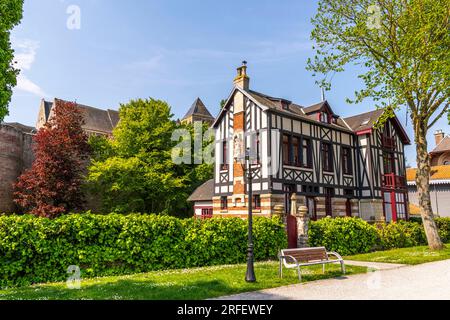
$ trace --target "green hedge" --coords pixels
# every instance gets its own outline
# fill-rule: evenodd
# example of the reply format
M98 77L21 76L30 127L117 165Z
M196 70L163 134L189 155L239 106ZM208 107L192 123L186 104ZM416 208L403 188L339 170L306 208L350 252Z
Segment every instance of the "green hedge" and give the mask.
M330 251L335 251L342 255L350 255L360 253L365 253L371 251L376 245L379 238L376 228L359 218L332 218L328 217L323 219L310 223L309 230L309 245L313 247L320 246L324 246Z
M384 224L378 226L380 242L381 247L386 250L389 249L410 247L424 245L427 243L425 233L422 225L416 222L410 222L400 221L396 223Z
M201 220L187 219L183 220L167 216L131 214L126 216L118 214L103 215L79 214L63 216L53 220L28 216L0 216L0 286L18 286L53 281L64 281L68 277L66 270L71 265L81 266L82 277L128 274L156 270L239 263L246 262L247 221L237 218ZM255 259L259 260L275 258L279 249L286 247L287 241L283 224L276 218L255 218L254 225Z
M309 246L325 246L328 250L335 251L343 255L349 255L361 253L366 253L375 249L384 250L424 245L428 244L422 224L418 222L408 221L400 221L396 223L371 225L359 218L327 218L317 221L311 221L309 229ZM450 242L450 218L434 218L438 227L440 236L443 242Z

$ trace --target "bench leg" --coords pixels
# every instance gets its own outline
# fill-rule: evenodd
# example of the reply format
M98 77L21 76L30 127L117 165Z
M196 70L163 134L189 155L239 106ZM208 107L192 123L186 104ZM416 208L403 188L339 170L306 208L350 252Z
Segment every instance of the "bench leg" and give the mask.
M299 265L297 265L298 274L299 280L300 283L301 281L301 270Z
M345 274L346 272L345 268L344 261L340 261L342 273Z
M283 278L282 269L282 258L280 258L279 261L279 277L282 278Z
M323 274L325 274L325 264L322 264L323 268L322 267L323 271Z

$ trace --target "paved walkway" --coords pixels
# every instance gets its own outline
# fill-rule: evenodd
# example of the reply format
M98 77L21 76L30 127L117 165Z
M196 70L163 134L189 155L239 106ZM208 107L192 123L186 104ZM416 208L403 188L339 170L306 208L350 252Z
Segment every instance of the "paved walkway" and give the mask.
M378 300L385 299L389 300L402 299L410 300L435 299L450 299L450 260L445 260L414 266L396 267L367 273L294 285L225 297L220 299L241 300L257 300L261 299L274 300L286 300L290 299L301 300L313 299L316 300L325 300L329 299Z
M408 265L401 264L385 263L373 262L357 261L349 260L345 260L345 264L347 265L360 266L372 268L372 269L383 270L397 269L398 268L407 266Z

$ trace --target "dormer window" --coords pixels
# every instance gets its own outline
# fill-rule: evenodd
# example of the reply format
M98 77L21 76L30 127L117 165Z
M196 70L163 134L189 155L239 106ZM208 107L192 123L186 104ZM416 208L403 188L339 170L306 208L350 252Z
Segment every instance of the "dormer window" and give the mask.
M320 121L323 123L328 123L328 125L331 121L331 114L330 116L327 112L323 111L320 114Z
M285 102L281 102L282 108L284 110L288 110L288 104Z

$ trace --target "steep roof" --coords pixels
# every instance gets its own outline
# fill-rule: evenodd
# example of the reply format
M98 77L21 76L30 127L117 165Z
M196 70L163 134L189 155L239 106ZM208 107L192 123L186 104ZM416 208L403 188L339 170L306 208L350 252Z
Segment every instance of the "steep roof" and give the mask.
M113 130L119 121L119 111L109 109L107 110L100 109L85 105L79 104L77 102L76 107L82 112L85 123L83 126L83 130L99 132L107 134L111 134ZM49 115L51 110L55 104L58 104L58 102L67 102L67 101L60 99L55 98L54 103L44 101L44 105L47 119L48 120L47 112L47 108L49 108Z
M231 93L228 99L226 106L228 105L231 98L236 90L240 91L242 93L265 110L269 109L276 112L296 117L302 119L315 122L319 122L315 114L325 107L327 107L336 121L325 125L354 133L368 129L372 129L379 118L383 113L382 109L371 111L343 119L334 113L329 104L326 100L312 105L308 107L304 107L285 99L271 96L252 90L245 90L236 86ZM402 140L406 144L410 144L410 141L402 126L396 117L390 118L397 129ZM213 125L215 127L226 112L225 108L223 108L216 119Z
M372 129L379 118L383 113L383 109L378 109L380 110L376 110L360 114L350 117L344 119L347 124L349 125L352 130L357 132L359 131L363 131L368 129Z
M204 104L200 98L197 98L189 109L186 114L183 118L183 120L189 117L194 115L198 115L209 118L214 119L214 118Z
M212 199L214 195L214 179L212 179L207 181L196 189L191 195L188 199L188 201L194 202L195 201L212 201Z
M246 92L255 100L266 107L272 110L288 115L292 115L306 120L313 121L317 121L317 117L309 115L315 110L318 111L326 104L329 108L328 102L325 101L306 108L298 104L292 102L288 100L281 98L272 97L252 90ZM327 124L333 127L338 127L341 129L350 131L346 125L341 118L337 118L335 123Z
M435 184L440 182L441 183L449 183L450 185L450 165L442 165L440 166L435 166L431 167L430 179L430 183ZM415 178L417 170L417 168L407 168L406 173L408 184L415 184Z
M449 136L445 136L441 141L430 153L430 154L434 154L439 153L450 151L450 138Z

